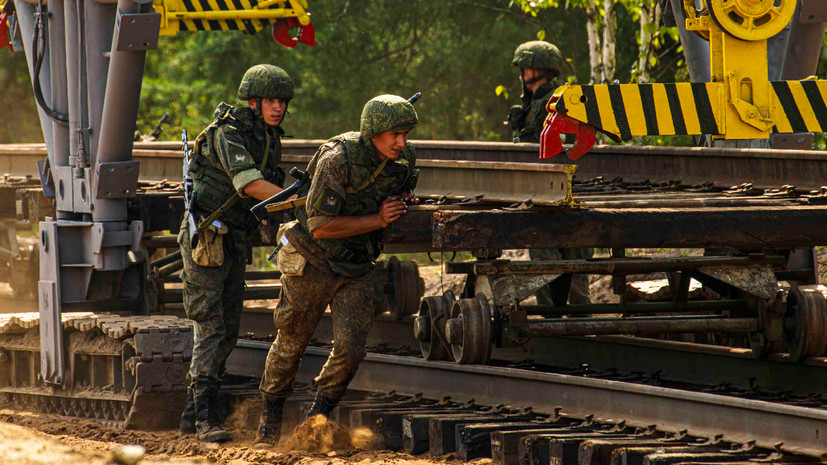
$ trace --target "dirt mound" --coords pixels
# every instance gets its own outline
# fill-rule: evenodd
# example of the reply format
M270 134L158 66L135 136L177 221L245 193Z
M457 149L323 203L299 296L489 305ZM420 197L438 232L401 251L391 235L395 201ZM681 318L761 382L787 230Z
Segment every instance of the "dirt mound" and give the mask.
M350 454L355 453L355 449L368 450L381 447L382 442L370 429L362 428L352 430L327 419L321 415L317 415L308 419L296 428L292 436L286 443L286 449L294 451L304 451L316 454L326 454L332 452Z
M295 429L293 435L290 439L288 446L291 450L300 450L315 453L326 453L351 448L350 433L348 430L337 423L329 420L322 415L316 415L308 419Z

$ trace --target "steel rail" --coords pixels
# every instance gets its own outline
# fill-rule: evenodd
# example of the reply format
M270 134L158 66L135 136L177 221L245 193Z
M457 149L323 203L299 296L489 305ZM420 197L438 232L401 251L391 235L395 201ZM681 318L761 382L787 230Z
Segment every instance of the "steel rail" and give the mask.
M811 150L786 150L602 145L594 147L590 153L577 161L579 179L601 176L620 177L627 181L660 180L680 179L685 185L713 181L723 185L733 185L751 181L758 187L770 187L791 184L804 189L819 188L827 177L827 156L822 152ZM520 144L489 142L414 140L418 159L438 159L538 163L539 146L535 144ZM141 161L142 180L177 179L180 175L180 144L173 142L134 143L134 157ZM0 144L0 172L15 175L37 175L35 163L46 155L45 144ZM307 160L325 140L283 140L285 161L298 165ZM546 161L551 163L571 164L564 154Z
M827 453L827 435L821 434L827 427L827 411L739 398L616 381L488 366L468 365L378 354L368 354L350 385L352 389L372 391L395 390L404 393L420 393L433 399L451 395L453 399L473 398L480 404L505 404L516 407L531 407L538 411L550 412L560 405L567 414L578 416L594 415L597 420L626 420L627 424L641 426L656 424L658 429L668 431L688 430L689 434L707 437L722 434L725 440L742 443L754 440L761 447L773 448L779 442L784 444L784 449L793 452L817 456ZM240 341L227 363L234 374L260 376L270 344L253 341ZM321 368L331 351L322 348L307 348L297 380L309 381Z

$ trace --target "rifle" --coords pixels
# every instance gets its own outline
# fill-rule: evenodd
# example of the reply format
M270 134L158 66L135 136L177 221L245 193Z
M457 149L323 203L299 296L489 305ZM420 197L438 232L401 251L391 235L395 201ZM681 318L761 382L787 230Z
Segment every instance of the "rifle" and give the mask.
M267 220L271 211L273 206L286 200L293 195L303 186L310 181L311 177L308 173L300 170L294 167L290 170L289 174L297 180L294 183L280 192L261 202L252 207L251 211L259 221L263 221Z
M165 112L148 136L148 140L154 141L159 137L163 130L163 125L169 123L170 113Z
M194 199L195 195L194 188L194 183L189 171L190 169L190 151L188 145L188 135L186 130L182 130L183 156L183 166L182 170L184 191L185 214L187 217L188 226L190 237L191 247L196 248L198 237L198 227L193 214Z

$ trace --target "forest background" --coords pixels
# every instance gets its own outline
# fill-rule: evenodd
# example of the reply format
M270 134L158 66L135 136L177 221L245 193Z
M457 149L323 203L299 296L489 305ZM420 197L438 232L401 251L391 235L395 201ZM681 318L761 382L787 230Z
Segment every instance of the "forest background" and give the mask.
M421 123L411 137L418 139L511 141L511 131L503 124L509 107L520 102L521 87L517 69L510 64L517 44L540 38L557 44L567 61L562 78L575 83L604 82L666 82L689 81L676 28L663 26L658 0L524 0L308 0L316 32L317 46L287 49L272 41L269 27L252 36L236 32L183 32L173 37L162 37L157 50L149 52L144 76L137 131L147 135L165 112L171 116L159 140L175 140L183 127L196 134L212 120L214 109L220 101L236 103L235 95L242 73L256 63L272 63L285 69L293 78L297 90L283 126L289 136L321 140L357 127L363 103L377 94L390 93L408 96L420 90L424 97L416 104ZM6 110L0 126L0 143L42 142L41 134L24 54L0 50L0 106ZM819 66L819 77L827 69L824 46ZM659 138L647 138L646 143L667 143ZM671 140L671 145L690 141Z

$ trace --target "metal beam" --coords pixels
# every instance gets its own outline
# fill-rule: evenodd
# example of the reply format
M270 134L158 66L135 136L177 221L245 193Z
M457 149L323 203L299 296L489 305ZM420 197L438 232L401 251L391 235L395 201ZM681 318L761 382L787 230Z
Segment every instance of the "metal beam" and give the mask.
M555 210L519 211L490 210L486 211L465 211L449 210L433 212L409 212L385 231L386 242L411 245L426 234L414 229L427 223L421 216L431 217L432 242L426 245L434 249L472 250L482 248L516 249L522 248L575 247L609 247L614 248L661 247L711 248L718 247L757 250L770 248L811 247L827 244L827 206L772 207L695 209L581 209L563 208Z
M823 152L811 150L782 150L684 147L624 146L595 146L590 153L577 161L578 171L574 179L590 179L597 176L620 177L627 181L662 181L680 179L685 186L708 181L724 186L752 182L757 187L776 187L787 184L808 189L818 189L827 177L827 164ZM418 161L433 159L533 163L547 163L538 160L539 148L538 144L522 144L457 141L425 141L412 141L416 148ZM141 162L141 179L156 181L165 179L176 180L180 177L180 144L173 142L135 143L134 157ZM15 175L36 175L36 162L42 159L46 152L43 144L16 144L12 145L0 145L0 172ZM304 167L323 140L284 140L283 167ZM547 162L562 164L573 163L564 155L558 155Z

